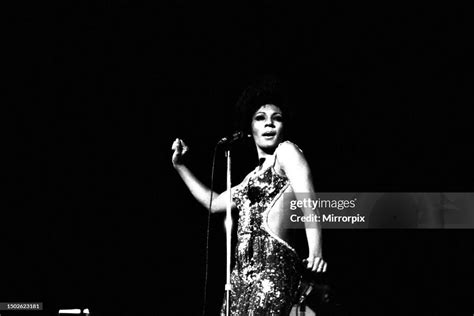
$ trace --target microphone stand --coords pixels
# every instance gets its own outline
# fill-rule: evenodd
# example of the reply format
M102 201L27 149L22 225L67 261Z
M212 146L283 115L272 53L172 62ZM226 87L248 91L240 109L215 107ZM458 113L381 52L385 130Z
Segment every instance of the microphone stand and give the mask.
M225 154L227 162L227 185L226 183L227 191L226 216L225 222L226 236L226 282L225 286L226 300L226 316L230 316L230 297L231 285L230 281L231 269L231 244L232 222L231 206L232 206L231 178L231 157L230 152L231 144L235 141L245 138L249 138L252 137L248 134L244 134L241 130L233 134L229 137L225 137L218 142L218 145L224 145Z
M227 175L226 177L228 198L227 201L225 225L226 233L226 282L225 286L226 300L226 316L230 316L230 296L231 286L230 282L231 266L231 239L232 225L231 206L232 202L231 181L231 163L230 146L226 146L225 150L225 154L227 162Z

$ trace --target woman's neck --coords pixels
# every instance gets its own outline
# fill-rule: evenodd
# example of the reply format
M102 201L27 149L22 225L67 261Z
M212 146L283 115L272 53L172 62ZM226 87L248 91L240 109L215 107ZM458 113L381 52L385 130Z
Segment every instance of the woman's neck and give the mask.
M267 159L269 157L273 155L274 151L274 150L270 152L271 151L265 151L258 147L257 148L258 158L259 160L263 158L263 159Z
M269 151L265 151L262 149L258 147L257 146L257 150L258 156L260 170L265 164L265 163L272 159L270 158L273 157L275 150L274 148L271 152Z

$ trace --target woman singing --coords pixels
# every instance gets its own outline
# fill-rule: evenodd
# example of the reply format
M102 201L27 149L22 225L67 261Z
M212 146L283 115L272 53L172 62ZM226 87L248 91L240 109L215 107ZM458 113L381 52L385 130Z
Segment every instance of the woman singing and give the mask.
M321 231L319 225L305 226L308 253L308 257L303 261L296 251L287 228L290 217L290 200L314 197L314 191L310 169L302 151L293 143L284 138L287 127L287 102L280 90L277 81L268 77L246 89L237 104L246 124L241 128L252 135L257 151L260 164L246 176L242 182L231 189L233 203L232 207L238 210L237 244L235 252L235 264L231 276L231 315L288 315L298 296L304 272L325 272L327 265L322 256ZM181 139L176 139L172 146L173 153L172 162L174 167L195 198L205 207L209 207L210 190L198 180L182 162L182 157L189 148ZM226 192L213 194L211 213L226 211ZM313 208L305 207L300 210L306 215L314 214Z

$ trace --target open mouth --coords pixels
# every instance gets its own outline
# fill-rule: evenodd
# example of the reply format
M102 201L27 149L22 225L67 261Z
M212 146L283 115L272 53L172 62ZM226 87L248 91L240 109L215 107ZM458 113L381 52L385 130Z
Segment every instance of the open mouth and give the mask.
M275 136L276 134L276 132L266 132L261 135L265 138L271 138Z

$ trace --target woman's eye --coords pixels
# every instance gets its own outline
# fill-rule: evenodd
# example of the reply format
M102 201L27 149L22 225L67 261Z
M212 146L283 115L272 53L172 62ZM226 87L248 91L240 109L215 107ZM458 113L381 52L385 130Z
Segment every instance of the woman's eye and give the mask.
M265 119L264 116L260 115L258 116L257 117L256 115L255 120L260 121Z
M283 121L283 117L281 116L276 116L273 118L275 121L279 121L279 122Z

